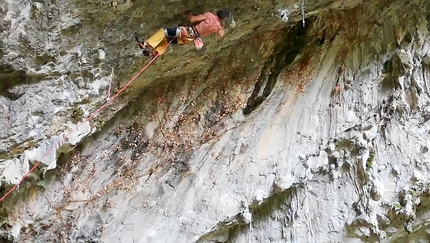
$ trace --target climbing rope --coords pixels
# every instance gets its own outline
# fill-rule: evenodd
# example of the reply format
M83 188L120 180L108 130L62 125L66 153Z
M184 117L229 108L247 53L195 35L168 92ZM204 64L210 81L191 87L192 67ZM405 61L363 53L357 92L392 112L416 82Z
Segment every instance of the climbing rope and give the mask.
M79 124L71 131L65 135L53 145L45 152L40 160L35 164L32 167L20 180L20 181L16 184L10 189L0 198L0 202L2 201L18 187L35 169L39 166L41 162L54 148L54 147L58 146L74 132L82 125L87 122L88 122L93 118L111 103L134 81L138 78L145 69L161 55L157 53L135 76L129 80L127 84L123 87L112 97L98 109L89 115L84 121ZM166 48L170 45L171 41L164 47Z

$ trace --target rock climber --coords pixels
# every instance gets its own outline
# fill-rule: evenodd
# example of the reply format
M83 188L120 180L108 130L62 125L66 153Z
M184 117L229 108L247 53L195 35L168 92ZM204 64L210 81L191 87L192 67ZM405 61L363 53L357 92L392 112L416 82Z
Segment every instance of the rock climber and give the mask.
M219 9L216 14L208 12L195 16L188 10L186 11L182 9L180 12L185 15L192 24L169 28L161 28L152 36L145 41L143 41L136 35L136 39L145 56L152 56L157 54L162 55L166 50L169 42L172 44L189 44L194 43L196 49L199 50L203 47L203 41L199 38L216 33L219 37L224 37L224 30L222 20L225 20L231 17L231 12L227 9Z

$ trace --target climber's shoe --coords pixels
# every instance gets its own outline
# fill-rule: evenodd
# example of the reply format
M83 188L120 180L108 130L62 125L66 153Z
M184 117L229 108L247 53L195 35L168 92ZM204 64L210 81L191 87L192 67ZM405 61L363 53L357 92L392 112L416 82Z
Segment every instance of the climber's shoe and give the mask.
M144 48L142 51L143 55L146 56L152 57L156 55L156 51L152 50L148 48Z
M146 44L145 41L143 41L140 37L136 35L135 38L135 39L138 43L141 50L142 49L146 48Z
M139 36L136 35L135 38L136 42L138 42L140 50L141 49L144 56L147 56L152 57L156 55L156 53L153 49L148 46L146 42L142 40Z

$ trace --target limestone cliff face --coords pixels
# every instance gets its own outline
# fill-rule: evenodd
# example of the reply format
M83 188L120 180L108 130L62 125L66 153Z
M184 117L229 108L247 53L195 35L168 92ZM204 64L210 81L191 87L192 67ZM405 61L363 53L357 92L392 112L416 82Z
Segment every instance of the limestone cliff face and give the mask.
M425 0L405 0L241 1L167 1L155 4L151 1L2 1L0 8L1 49L0 56L0 167L2 196L54 144L55 148L36 170L1 205L1 240L7 242L335 242L427 242L430 237L429 216L430 79L429 3ZM183 20L176 10L184 6L198 12L225 6L234 11L235 26L227 25L225 38L206 37L204 50L195 51L192 46L173 46L106 109L90 122L84 124L66 140L56 145L57 141L122 87L149 60L141 55L133 40L135 30L145 38L161 27L175 26Z

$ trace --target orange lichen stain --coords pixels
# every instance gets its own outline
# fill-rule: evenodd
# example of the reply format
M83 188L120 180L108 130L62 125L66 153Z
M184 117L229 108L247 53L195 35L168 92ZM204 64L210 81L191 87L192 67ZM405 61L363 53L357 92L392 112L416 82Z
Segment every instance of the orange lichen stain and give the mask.
M336 84L336 86L334 88L335 93L338 94L342 91L342 89L340 85L338 84Z
M30 205L34 205L32 204L36 203L37 199L37 190L36 188L32 188L29 190L28 197L28 204Z

